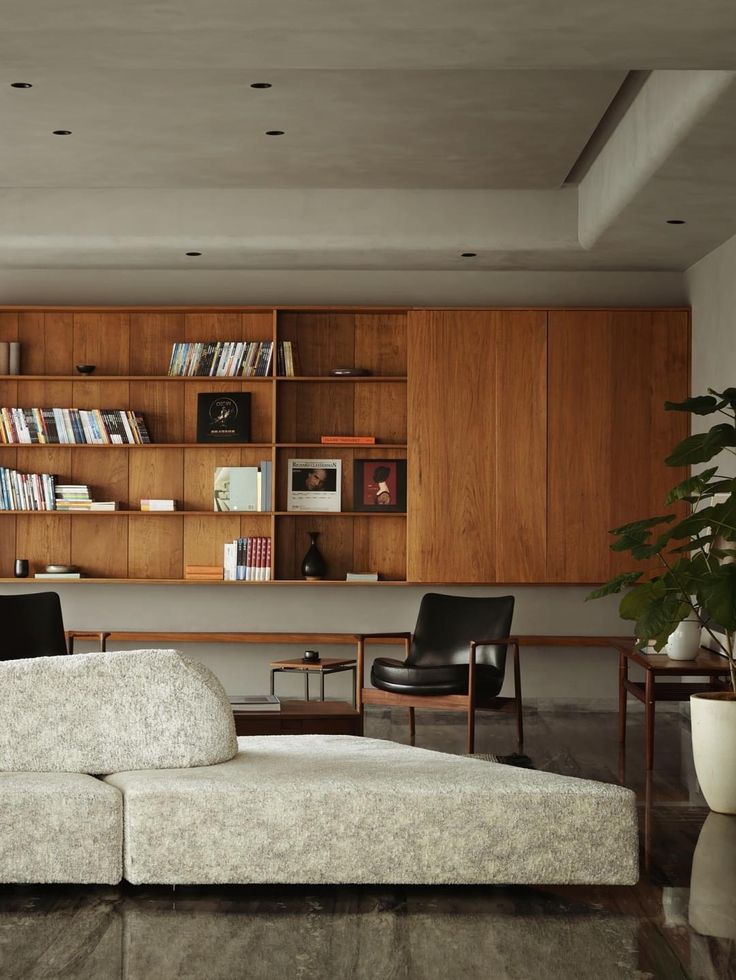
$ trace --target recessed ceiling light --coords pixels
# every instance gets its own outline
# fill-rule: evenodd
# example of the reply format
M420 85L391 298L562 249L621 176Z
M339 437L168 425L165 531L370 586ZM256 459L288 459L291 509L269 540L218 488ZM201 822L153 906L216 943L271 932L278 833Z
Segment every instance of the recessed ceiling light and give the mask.
M271 131L266 131L266 135L273 136L280 136L285 134L285 131L277 130L269 130Z
M667 219L666 223L672 225L682 225L686 224L686 221L682 219Z
M202 254L201 252L197 251L189 251L185 253L186 256L193 257L201 256Z
M71 131L65 130L55 130L57 131L53 131L53 135L57 135L62 136L71 135L72 133Z
M22 82L13 82L15 83L10 83L11 87L22 89L27 89L32 87L32 83Z
M473 252L463 252L462 254L461 252L461 257L468 258L477 257L477 253Z
M268 89L272 87L272 84L267 82L259 82L255 83L251 83L250 87L256 89Z

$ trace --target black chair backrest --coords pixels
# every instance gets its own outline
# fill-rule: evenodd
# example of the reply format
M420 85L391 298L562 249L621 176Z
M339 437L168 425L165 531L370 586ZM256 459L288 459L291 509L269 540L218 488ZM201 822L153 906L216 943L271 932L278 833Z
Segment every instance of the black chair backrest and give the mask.
M0 597L0 660L12 660L46 656L65 655L67 650L61 606L58 594L54 592L42 592Z
M492 597L471 597L429 593L422 597L411 649L406 662L411 665L432 666L451 664L468 663L470 641L509 637L514 606L514 596ZM505 670L506 644L478 646L476 662Z

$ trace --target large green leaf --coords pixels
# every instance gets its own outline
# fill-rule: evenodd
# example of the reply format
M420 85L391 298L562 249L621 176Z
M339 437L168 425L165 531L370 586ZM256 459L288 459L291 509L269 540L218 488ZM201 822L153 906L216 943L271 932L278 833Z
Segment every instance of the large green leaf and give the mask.
M639 579L643 573L641 572L625 572L616 576L595 590L590 592L586 597L586 601L603 597L610 594L619 593L622 589L631 585Z
M714 512L714 508L709 506L689 515L670 529L669 534L671 538L678 539L695 536L707 528L710 528L713 518Z
M676 548L670 550L668 553L673 554L690 553L698 550L705 545L711 543L716 536L712 534L701 535Z
M711 395L706 396L695 396L687 399L682 402L676 402L666 401L664 405L665 409L669 411L681 411L688 412L699 415L706 415L711 414L717 410L718 403L716 398Z
M728 387L723 392L719 392L713 389L708 389L710 394L714 395L724 403L729 404L731 408L736 410L736 388L732 387Z
M608 532L611 534L619 535L628 534L636 534L637 532L646 531L660 524L673 520L676 515L671 514L661 515L646 519L638 520L613 529Z
M695 434L688 437L676 446L672 453L665 460L666 464L672 466L680 466L709 461L725 448L736 446L736 429L732 424L722 423L711 428L708 432Z
M713 467L685 480L673 488L669 493L664 503L670 504L685 498L694 497L699 497L705 489L710 479L717 473L718 467Z
M714 620L728 631L736 631L736 564L725 564L720 566L703 581L698 590L698 597L704 608Z
M712 527L720 536L728 540L736 540L736 494L731 494L726 500L721 503L715 504L712 508Z

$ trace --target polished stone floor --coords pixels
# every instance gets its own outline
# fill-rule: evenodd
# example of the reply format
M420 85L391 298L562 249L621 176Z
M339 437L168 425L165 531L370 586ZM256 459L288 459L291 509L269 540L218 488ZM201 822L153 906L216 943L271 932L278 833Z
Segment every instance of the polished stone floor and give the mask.
M694 777L687 724L677 712L662 712L657 721L654 775L647 782L642 771L642 714L631 713L626 760L618 753L615 713L545 708L526 710L526 751L538 769L624 783L636 791L641 803L642 878L636 887L262 887L181 888L0 886L0 978L82 978L88 980L236 980L241 977L262 980L453 980L457 978L500 980L605 980L622 978L692 978L706 980L736 979L736 819L708 813ZM417 713L417 745L460 754L465 749L461 716ZM512 719L489 714L479 724L477 752L505 755L515 751ZM366 720L366 735L407 742L409 729L402 713L376 710ZM315 846L330 850L315 827Z

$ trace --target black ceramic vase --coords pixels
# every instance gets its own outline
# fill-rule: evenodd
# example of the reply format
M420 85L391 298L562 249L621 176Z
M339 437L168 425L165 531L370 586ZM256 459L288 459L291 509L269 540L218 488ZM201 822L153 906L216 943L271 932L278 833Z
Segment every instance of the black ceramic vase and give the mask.
M301 564L301 573L307 581L315 581L323 579L326 573L327 567L325 559L318 548L316 542L320 532L308 532L311 542Z

